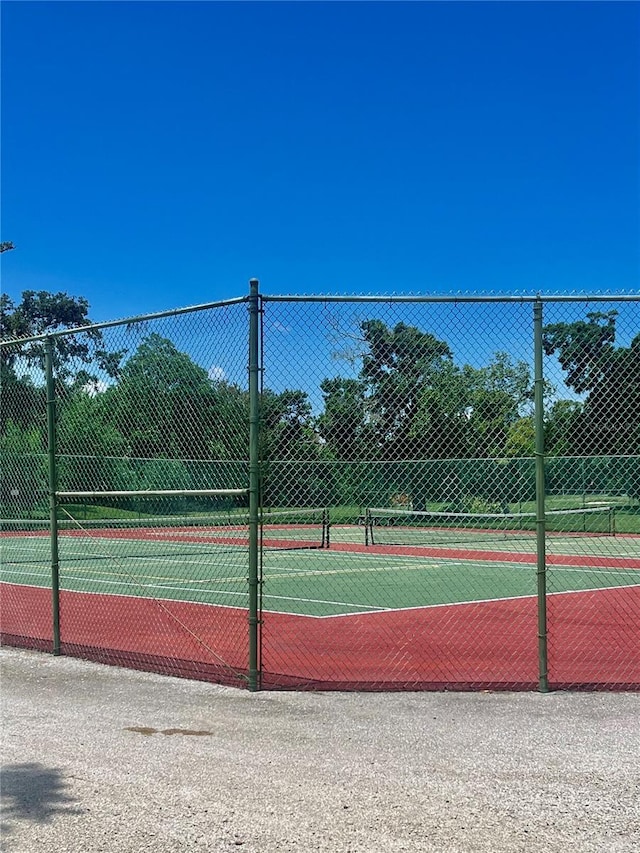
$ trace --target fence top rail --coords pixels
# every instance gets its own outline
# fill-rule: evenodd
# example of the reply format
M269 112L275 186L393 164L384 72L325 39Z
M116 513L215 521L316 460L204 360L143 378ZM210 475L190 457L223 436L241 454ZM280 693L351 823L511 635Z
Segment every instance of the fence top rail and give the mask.
M118 326L125 326L191 313L245 303L250 299L247 295L230 299L162 311L154 313L70 328L33 336L11 339L0 340L0 348L13 346L38 341L42 341L48 338L57 338L96 331Z
M640 302L640 291L636 294L623 293L619 294L548 295L541 294L533 295L472 295L468 294L452 295L338 295L273 295L261 294L262 302L299 302L332 303L344 302L381 303L538 303L551 303L566 302L570 303L619 302Z
M240 496L248 494L249 489L175 489L173 490L149 490L105 491L56 491L55 496L60 499L101 498L111 498L120 497L124 498L135 497L198 496Z
M539 294L518 295L446 294L416 295L300 295L293 294L273 295L260 293L261 302L320 303L449 303L456 304L471 303L584 303L640 302L640 292L628 293L551 295ZM0 349L48 339L91 333L118 326L126 326L190 313L248 303L251 297L247 295L230 299L171 309L159 312L80 326L26 337L0 340Z

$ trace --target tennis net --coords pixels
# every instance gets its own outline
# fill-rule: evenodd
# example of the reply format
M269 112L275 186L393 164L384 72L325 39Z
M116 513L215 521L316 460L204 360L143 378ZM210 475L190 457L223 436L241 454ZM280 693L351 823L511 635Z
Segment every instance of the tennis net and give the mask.
M59 508L58 530L61 558L67 560L83 560L94 556L108 559L112 552L120 557L134 558L169 557L187 553L201 555L207 552L219 553L221 549L247 549L249 542L249 515L246 509L210 512L200 510L120 516L87 516L86 509L76 506ZM329 525L327 510L322 509L290 509L264 513L260 516L260 541L264 549L291 550L328 547ZM43 519L5 519L0 522L3 562L44 562L49 552L50 521ZM113 547L104 550L109 541Z
M489 540L506 540L535 538L537 525L535 512L509 513L472 513L437 511L416 511L386 508L368 508L365 517L365 540L367 544L410 545L452 544L458 542L479 543ZM556 510L545 512L545 529L547 536L615 536L615 508L608 506Z

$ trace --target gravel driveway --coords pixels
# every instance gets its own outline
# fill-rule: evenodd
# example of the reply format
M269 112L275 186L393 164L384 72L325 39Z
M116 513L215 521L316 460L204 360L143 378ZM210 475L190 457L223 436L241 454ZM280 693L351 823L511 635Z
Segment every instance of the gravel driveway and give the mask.
M517 851L640 852L640 694L423 693L419 694L251 693L7 648L0 650L2 669L2 850L8 853L121 853L192 851L323 851L341 853L413 851Z

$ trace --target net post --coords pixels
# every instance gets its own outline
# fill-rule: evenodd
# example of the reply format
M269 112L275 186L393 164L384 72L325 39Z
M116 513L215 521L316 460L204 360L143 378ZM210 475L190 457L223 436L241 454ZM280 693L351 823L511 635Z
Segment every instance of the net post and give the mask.
M53 655L61 655L60 623L59 562L57 507L57 458L56 435L56 409L55 386L53 374L53 349L51 336L45 338L45 352L46 401L47 421L48 466L49 484L49 520L51 569L53 640Z
M371 535L370 529L371 517L370 509L366 507L365 512L364 520L365 538L365 546L369 546L371 543L370 539Z
M260 464L259 441L259 409L260 307L259 284L258 279L250 279L249 311L249 359L248 366L249 398L249 543L248 566L248 592L249 596L248 619L249 636L248 687L251 692L259 691L259 538Z
M327 506L323 511L323 518L322 522L323 528L323 548L330 549L330 511Z
M537 585L538 645L539 691L545 693L549 691L548 674L547 584L546 559L545 453L544 420L543 338L543 302L538 296L533 305L534 341L534 402L536 501L536 549Z

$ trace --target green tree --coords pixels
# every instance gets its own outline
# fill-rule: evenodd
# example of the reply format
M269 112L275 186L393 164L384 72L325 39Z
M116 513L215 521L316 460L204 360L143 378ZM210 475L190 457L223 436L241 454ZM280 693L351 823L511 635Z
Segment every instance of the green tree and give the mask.
M19 343L0 348L0 383L2 428L4 432L8 420L27 426L32 425L43 426L45 422L44 379L44 349L41 342ZM62 294L49 294L45 292L25 291L18 306L5 294L0 295L0 338L3 342L48 333L72 326L87 324L88 303ZM94 336L93 340L67 341L57 354L62 358L71 358L78 355L87 360L91 347L98 339ZM32 375L40 370L40 383L35 383Z
M366 350L362 362L361 378L365 384L369 417L381 454L388 459L412 458L424 452L422 433L414 428L416 417L426 390L433 387L434 375L452 360L452 352L446 343L415 327L400 323L390 330L381 320L366 320L361 325Z
M547 416L545 426L545 445L548 453L555 456L570 456L580 447L583 412L583 405L580 401L566 400L557 400L553 404Z
M513 424L525 414L533 395L529 367L523 362L515 362L505 352L498 352L487 367L456 366L449 345L430 334L402 323L390 330L380 320L370 320L361 325L367 350L363 357L361 379L365 386L365 406L382 455L388 459L451 458L503 456L507 437Z
M390 329L381 320L369 320L360 324L362 366L358 379L325 379L321 386L325 406L317 424L329 458L384 461L385 500L409 498L416 509L434 500L462 507L468 494L482 497L497 490L487 475L471 476L469 465L462 468L452 460L501 458L532 453L530 416L533 394L529 365L498 351L487 366L455 365L450 346L430 333L402 323ZM512 467L507 466L504 473L489 465L486 469L500 485L500 496L511 493ZM438 471L428 460L450 460ZM364 483L362 472L354 474L353 483ZM349 493L357 494L356 484Z
M451 361L446 360L434 366L428 381L418 395L417 409L409 430L411 442L411 458L460 458L472 455L474 451L474 439L471 421L473 384L476 378L473 369L466 366L461 369Z
M59 476L60 488L64 490L119 490L135 488L133 471L126 456L126 440L111 421L109 394L92 392L91 386L75 388L73 393L69 393L58 409L58 432Z
M211 382L211 390L207 395L210 405L207 415L210 423L211 436L208 442L208 452L210 457L217 460L247 460L249 444L249 405L248 392L233 384L221 379Z
M319 444L312 414L312 408L305 391L287 389L278 393L266 389L262 395L261 406L262 450L264 459L289 460L310 460L319 458Z
M497 352L488 366L476 369L466 366L466 382L470 390L469 407L469 416L473 434L474 449L472 455L479 457L499 457L507 454L507 442L515 424L526 415L533 398L533 390L529 367L525 362L514 362L507 353Z
M532 417L523 417L518 419L510 425L506 437L504 448L504 452L507 457L518 458L533 457L535 450L535 429Z
M576 392L585 396L581 411L575 416L569 436L572 453L589 455L602 454L637 454L640 450L640 334L636 335L628 347L615 346L617 311L588 313L585 320L548 325L544 331L544 345L547 355L556 354L561 366L566 372L566 384Z
M323 504L330 489L326 479L329 473L321 458L321 440L316 430L310 401L305 391L286 389L278 394L266 388L261 399L261 446L263 499L267 506L315 506Z
M150 458L157 457L192 459L208 458L214 433L210 412L213 402L213 387L206 370L193 362L187 354L179 351L173 342L153 332L141 342L137 350L122 368L118 384L107 392L117 430L126 438L129 456Z
M111 445L99 439L103 436L102 423L96 416L97 401L91 401L81 391L94 377L86 368L99 367L114 376L122 353L109 353L104 349L100 331L90 327L88 300L61 293L26 290L17 304L5 294L0 297L0 336L4 342L18 340L0 350L1 397L0 422L5 451L11 447L11 478L28 482L35 476L33 457L36 445L43 454L46 446L46 396L44 384L44 347L42 341L23 342L24 338L54 334L66 329L87 327L87 331L54 339L54 367L58 416L61 421L59 435L62 445L61 452L65 453L68 434L72 433L76 452L93 456L93 467L85 460L82 464L84 474L71 473L69 466L61 465L63 477L68 474L74 487L97 487L104 482L104 476L98 475L97 468L105 469L105 463L96 461L98 457L112 451ZM30 448L29 452L15 451L17 441ZM37 480L42 475L37 462ZM69 417L74 425L69 431ZM14 486L23 494L25 489Z
M4 434L10 421L26 429L36 427L44 433L46 426L46 395L43 385L36 385L29 375L19 376L4 363L0 368L0 432Z
M246 459L248 455L248 395L245 391L221 379L212 379L204 368L194 362L189 355L179 350L172 341L153 332L142 343L122 368L118 383L107 392L114 425L126 439L128 455L139 458L166 458L200 460Z
M72 364L95 364L110 375L116 375L118 366L123 353L108 353L103 346L103 339L100 330L91 327L88 301L82 297L74 297L62 292L54 293L25 290L18 305L6 294L0 295L0 340L6 341L37 336L52 335L63 330L86 327L86 331L54 338L53 356L56 375L60 380L67 380L72 374ZM18 341L15 346L0 349L4 377L18 366L44 368L44 347L41 341L22 343Z
M9 419L4 426L3 433L0 437L0 505L4 517L23 517L31 514L38 508L42 509L46 506L48 485L48 468L45 439L42 430L35 426L24 426Z
M367 411L366 386L362 380L347 378L334 378L322 380L320 387L323 395L324 409L317 422L318 433L325 444L325 456L340 460L360 460L371 458L375 451L375 438Z

